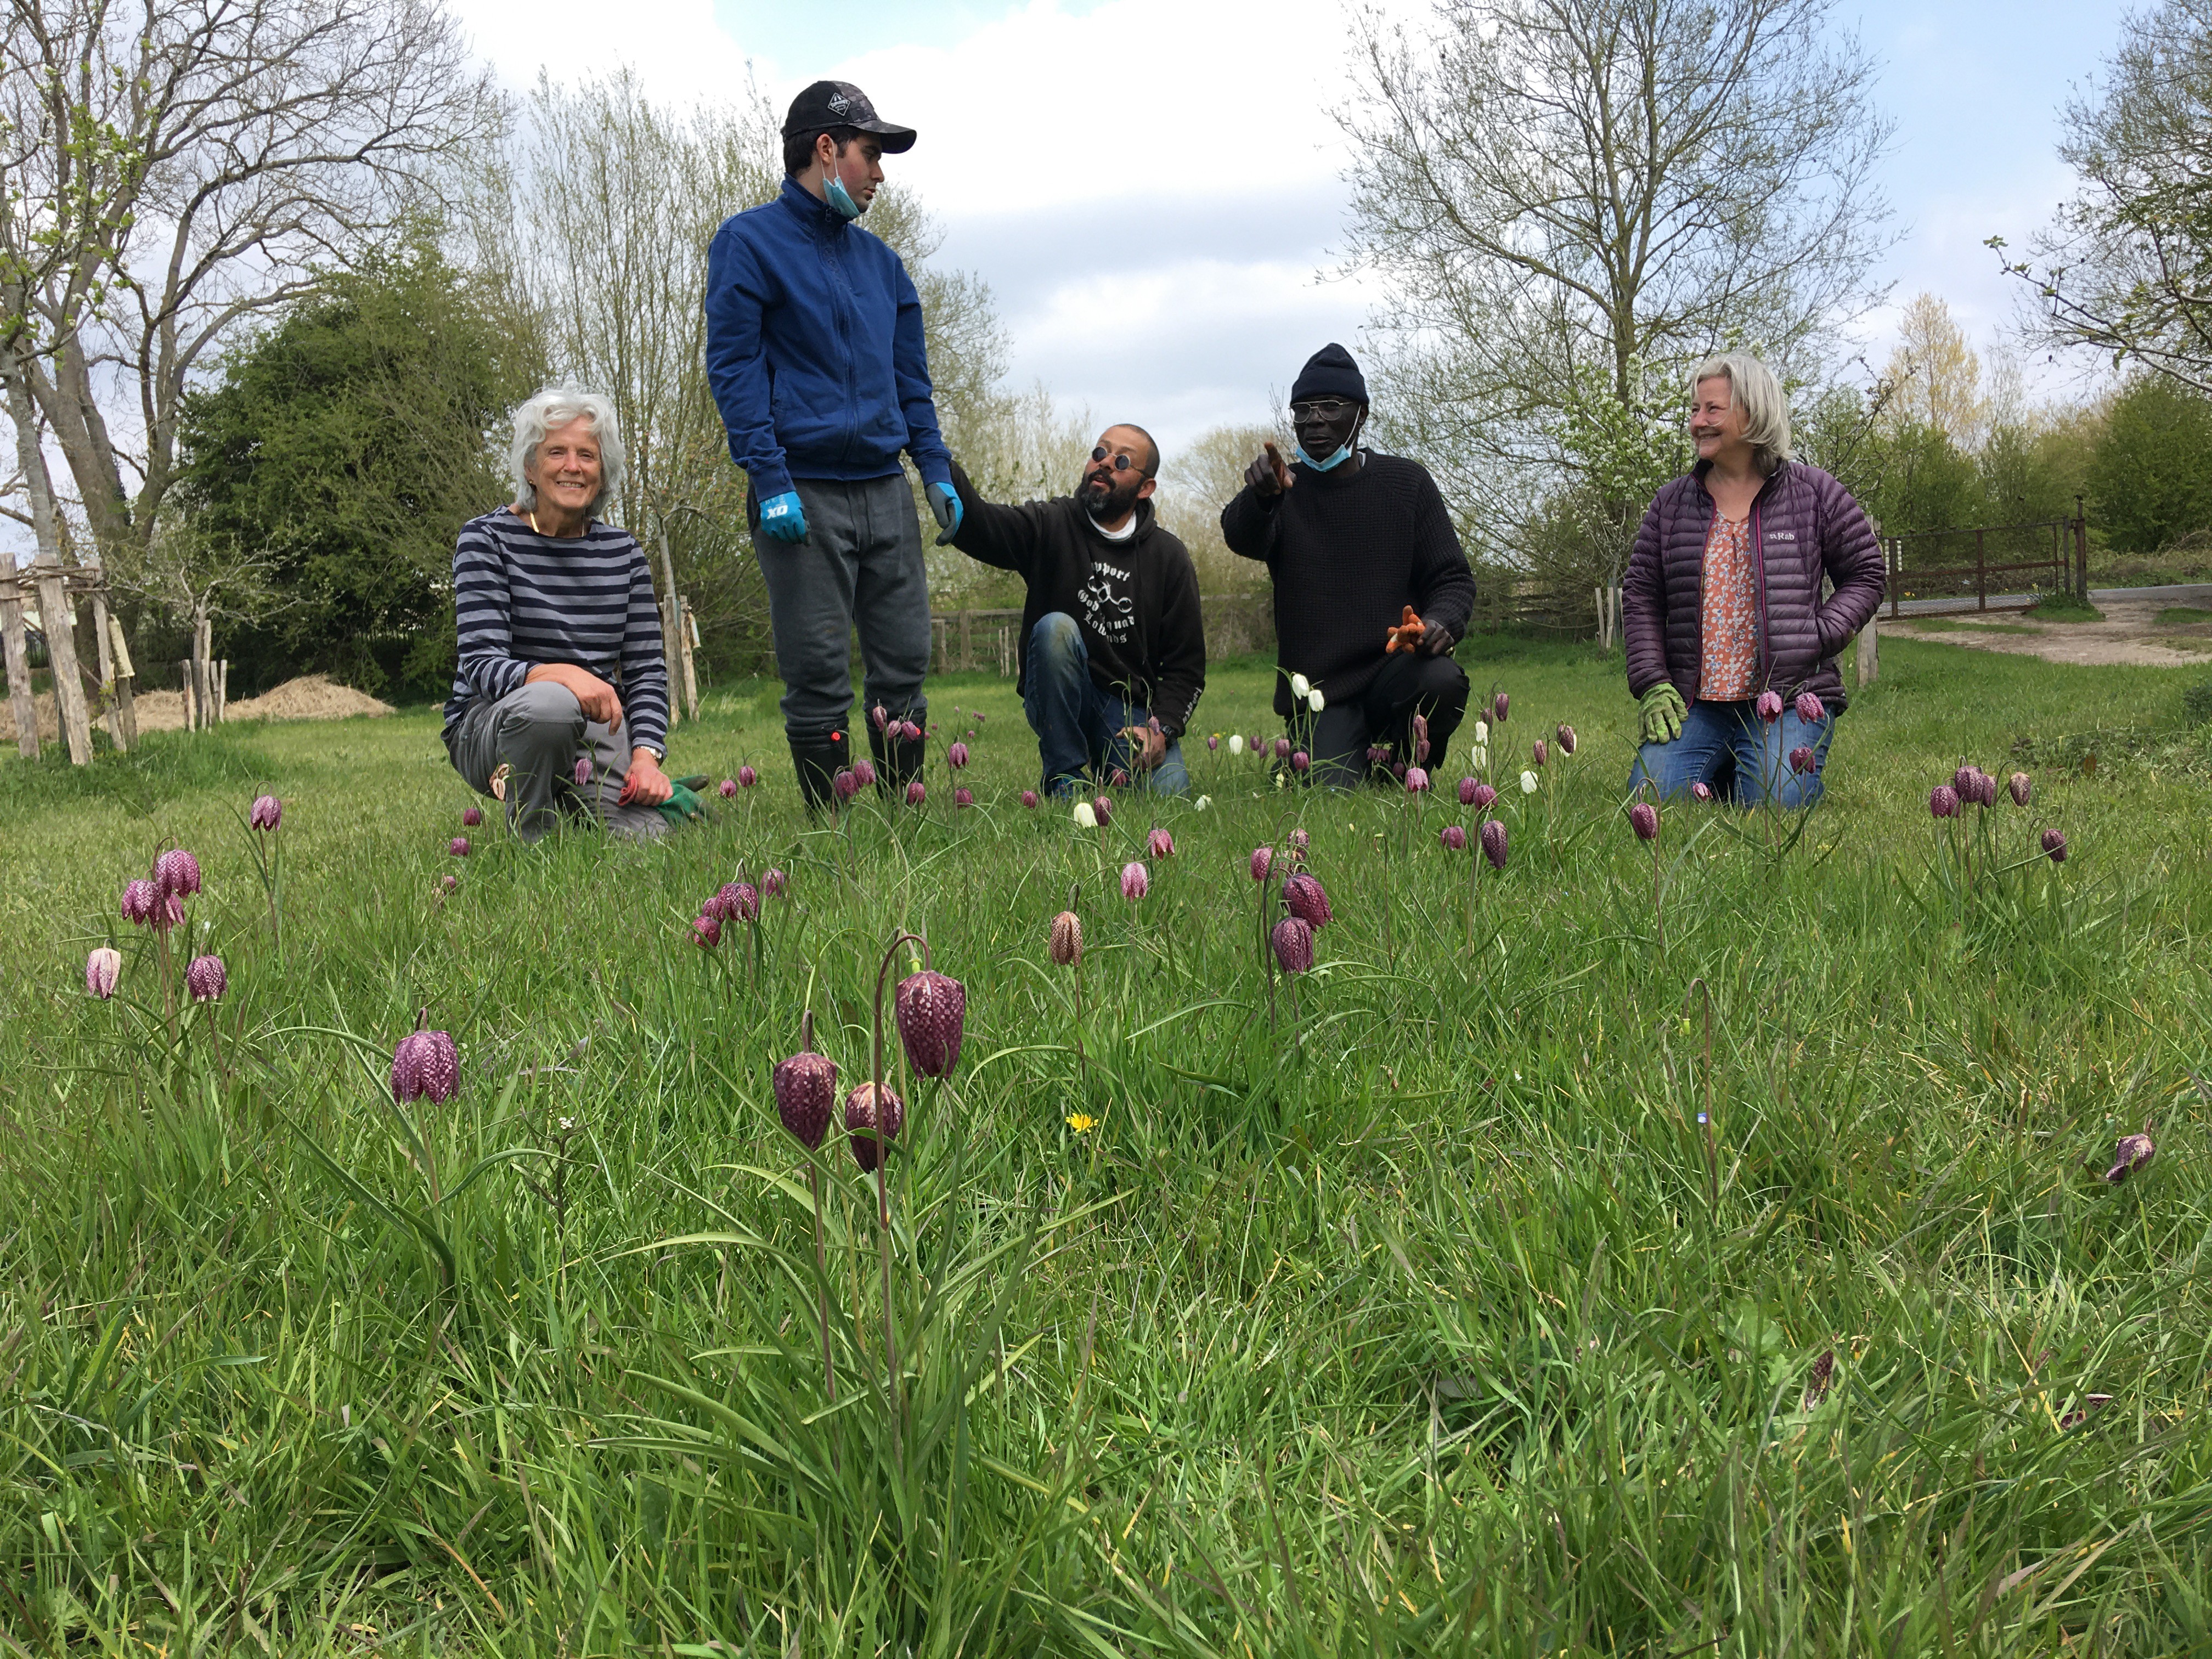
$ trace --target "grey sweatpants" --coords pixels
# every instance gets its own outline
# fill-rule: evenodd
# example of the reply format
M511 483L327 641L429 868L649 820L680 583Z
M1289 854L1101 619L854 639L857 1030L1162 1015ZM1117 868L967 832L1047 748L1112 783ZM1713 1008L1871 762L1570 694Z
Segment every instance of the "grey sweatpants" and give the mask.
M564 812L596 818L610 834L626 839L654 839L668 832L668 821L653 807L618 803L631 753L627 737L586 718L575 694L555 682L530 683L497 701L477 700L467 708L447 739L449 756L460 776L479 793L492 795L491 778L502 764L510 769L504 782L504 802L509 827L525 842L536 842L556 826ZM578 759L589 759L592 775L580 787L574 778Z
M922 685L931 653L928 593L918 517L907 479L902 473L863 483L795 480L808 528L806 539L792 544L755 534L755 544L767 586L778 670L787 689L780 702L787 734L794 743L817 742L849 726L851 635L859 628L867 703L926 724Z

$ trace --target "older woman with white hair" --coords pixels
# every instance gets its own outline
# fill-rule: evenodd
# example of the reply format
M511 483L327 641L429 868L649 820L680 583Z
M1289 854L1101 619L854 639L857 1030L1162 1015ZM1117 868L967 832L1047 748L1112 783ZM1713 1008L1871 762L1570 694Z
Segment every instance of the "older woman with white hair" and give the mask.
M1690 429L1698 459L1690 472L1661 489L1641 525L1622 586L1624 635L1630 690L1639 701L1641 749L1629 782L1669 797L1701 784L1743 805L1808 805L1820 797L1828 747L1846 698L1835 654L1873 616L1885 595L1885 563L1875 534L1858 503L1832 475L1792 459L1788 401L1776 376L1753 356L1731 353L1701 362L1691 375Z
M524 841L538 841L567 813L590 817L619 836L649 839L699 810L696 798L663 774L669 700L659 618L648 562L634 538L596 516L620 485L625 465L613 404L599 393L556 387L540 392L514 411L511 453L514 501L463 526L453 559L458 663L443 734L453 765L472 787L502 802L511 827Z

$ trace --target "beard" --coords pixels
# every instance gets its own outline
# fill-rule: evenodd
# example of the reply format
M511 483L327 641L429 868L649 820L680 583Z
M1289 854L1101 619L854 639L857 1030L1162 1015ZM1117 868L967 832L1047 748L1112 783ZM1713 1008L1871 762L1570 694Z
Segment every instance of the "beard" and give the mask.
M1079 495L1085 511L1095 522L1103 523L1121 520L1133 508L1145 480L1133 467L1124 477L1124 482L1115 483L1109 479L1105 489L1097 489L1097 475L1085 479Z

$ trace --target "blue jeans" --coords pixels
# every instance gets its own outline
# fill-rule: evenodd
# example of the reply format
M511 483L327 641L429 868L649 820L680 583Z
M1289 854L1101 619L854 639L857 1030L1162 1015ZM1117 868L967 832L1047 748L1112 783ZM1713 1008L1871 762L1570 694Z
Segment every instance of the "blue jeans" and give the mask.
M1136 779L1143 775L1129 763L1133 746L1120 734L1124 726L1146 725L1150 710L1097 687L1090 674L1087 652L1078 622L1066 612L1049 612L1039 618L1028 640L1023 684L1025 714L1040 742L1043 787L1048 794L1071 793L1087 769L1107 773L1119 766ZM1170 742L1162 762L1146 781L1154 793L1182 795L1188 790L1188 777L1178 742Z
M1628 784L1632 792L1649 781L1663 799L1686 793L1693 782L1704 782L1722 795L1729 794L1732 773L1734 800L1750 807L1770 799L1785 810L1809 806L1822 796L1825 762L1834 729L1833 713L1815 725L1807 725L1787 703L1780 720L1770 727L1758 718L1753 702L1698 702L1690 708L1680 737L1670 743L1642 744ZM1814 769L1802 775L1792 772L1787 756L1800 745L1814 749Z

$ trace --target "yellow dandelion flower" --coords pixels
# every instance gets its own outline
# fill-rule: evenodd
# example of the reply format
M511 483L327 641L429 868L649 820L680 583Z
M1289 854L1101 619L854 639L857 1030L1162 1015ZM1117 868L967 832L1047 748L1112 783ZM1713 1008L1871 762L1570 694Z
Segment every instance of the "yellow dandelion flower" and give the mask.
M1079 1113L1069 1115L1065 1121L1068 1127L1078 1135L1086 1133L1095 1127L1096 1119L1087 1115Z

